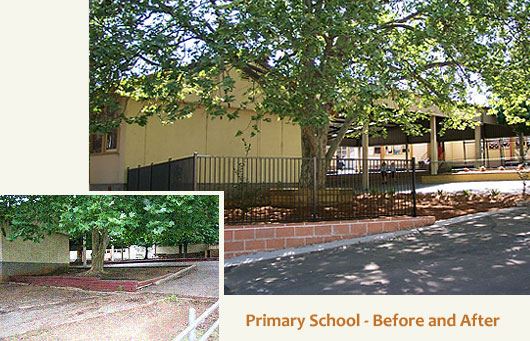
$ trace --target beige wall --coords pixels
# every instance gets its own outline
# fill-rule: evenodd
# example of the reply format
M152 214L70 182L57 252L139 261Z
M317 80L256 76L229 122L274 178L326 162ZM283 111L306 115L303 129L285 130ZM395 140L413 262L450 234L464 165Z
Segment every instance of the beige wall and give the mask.
M248 156L299 156L301 152L300 145L300 135L298 127L280 120L272 118L272 122L259 122L261 132L254 137L249 137L252 112L243 111L238 119L232 120L226 118L209 118L201 108L189 118L182 119L168 125L164 125L156 118L151 118L149 122L145 127L133 126L126 126L124 130L125 144L119 151L124 153L124 167L130 167L166 161L170 157L175 159L191 155L195 152L205 155L224 156L245 156L245 146L241 139L243 137L252 145ZM244 131L242 137L235 137L238 130Z
M6 262L29 263L51 263L55 264L60 263L65 264L69 264L69 240L68 236L61 234L53 234L44 238L41 242L37 243L30 241L25 241L19 238L13 241L7 240L0 232L0 262Z
M195 253L204 252L207 248L211 250L216 249L218 249L218 245L209 245L209 246L205 244L191 244L193 245L188 245L187 249L188 253ZM179 247L169 246L157 246L156 248L157 254L178 254L179 252Z

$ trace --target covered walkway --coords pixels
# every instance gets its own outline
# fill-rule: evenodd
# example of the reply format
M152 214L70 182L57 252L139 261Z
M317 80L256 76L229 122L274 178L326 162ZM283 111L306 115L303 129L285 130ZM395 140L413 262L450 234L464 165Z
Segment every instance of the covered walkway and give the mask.
M369 137L365 128L351 125L347 131L346 136L337 151L337 158L358 158L366 156L370 159L407 159L416 158L417 167L429 170L434 176L440 172L448 172L459 169L484 167L488 168L507 167L516 167L520 162L520 154L528 152L529 138L524 136L522 146L518 135L511 127L499 124L494 116L483 114L478 115L476 119L479 123L476 127L470 127L461 130L453 129L447 129L442 136L441 132L446 117L439 113L433 113L429 119L418 122L426 132L419 136L409 136L398 124L390 123L385 126L387 132L387 136L376 136L371 132ZM342 118L337 118L332 123L327 136L331 142L347 122Z

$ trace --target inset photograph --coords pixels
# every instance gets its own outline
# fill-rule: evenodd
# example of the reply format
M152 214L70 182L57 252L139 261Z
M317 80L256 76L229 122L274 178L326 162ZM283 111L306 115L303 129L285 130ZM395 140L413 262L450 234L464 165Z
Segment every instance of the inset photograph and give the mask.
M190 336L218 340L219 254L219 195L179 195L0 195L0 326L0 339L15 340L73 340L131 339L168 340Z

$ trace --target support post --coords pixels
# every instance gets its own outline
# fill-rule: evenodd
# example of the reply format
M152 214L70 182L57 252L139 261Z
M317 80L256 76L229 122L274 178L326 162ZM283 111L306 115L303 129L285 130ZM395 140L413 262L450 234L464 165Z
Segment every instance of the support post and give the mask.
M312 197L312 217L315 222L317 218L317 166L317 158L313 156L313 176Z
M115 250L114 245L111 245L111 255L110 259L112 263L114 260L114 252Z
M480 124L478 124L475 128L475 137L474 141L475 149L475 160L474 165L477 169L481 167L482 163L482 151L481 153L482 148L481 141L482 133L482 129Z
M467 160L466 149L466 145L465 140L462 141L463 145L463 153L464 163L464 167L467 167Z
M412 195L413 205L412 216L415 217L417 216L417 209L416 190L416 161L414 157L412 157L411 161L412 177L411 182L412 180Z
M431 175L437 175L438 173L438 148L437 135L436 116L432 115L431 114L430 121L430 141L431 161Z
M520 132L519 134L518 132L519 147L519 162L524 165L526 160L526 156L524 143L525 141L524 137L524 133Z
M368 134L369 126L366 122L363 128L362 139L362 182L363 190L369 190L369 164L368 160L369 140L369 132Z

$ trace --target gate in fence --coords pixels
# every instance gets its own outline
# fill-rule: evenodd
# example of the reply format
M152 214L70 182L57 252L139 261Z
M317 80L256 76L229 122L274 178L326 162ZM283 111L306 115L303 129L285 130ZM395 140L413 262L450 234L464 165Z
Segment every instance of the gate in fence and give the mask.
M127 190L179 190L224 191L225 199L225 220L227 224L247 224L259 222L286 222L354 219L401 215L416 215L415 160L368 160L368 186L363 180L362 159L335 159L329 160L313 158L269 157L226 157L196 155L189 157L127 170Z

